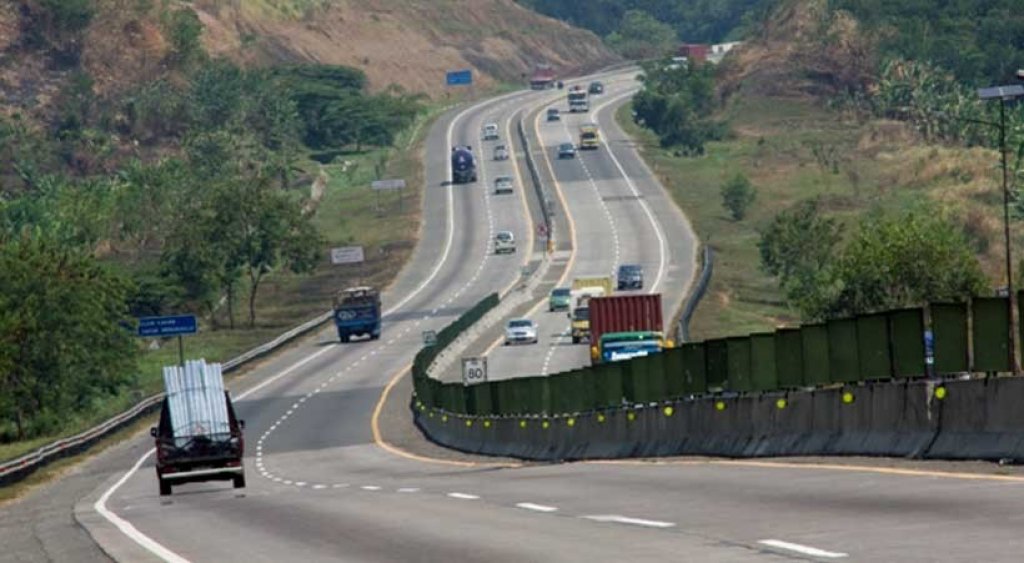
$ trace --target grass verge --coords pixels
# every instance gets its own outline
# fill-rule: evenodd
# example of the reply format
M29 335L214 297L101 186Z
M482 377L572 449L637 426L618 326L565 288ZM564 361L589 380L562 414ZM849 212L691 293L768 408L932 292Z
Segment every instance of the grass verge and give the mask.
M659 145L656 135L632 122L631 105L624 105L616 115L618 122L637 143L638 150L690 220L700 240L717 250L713 277L708 293L696 311L691 332L695 340L774 330L777 326L799 324L799 312L789 307L775 280L759 269L758 234L777 213L806 198L821 197L823 212L842 221L846 234L855 231L857 221L870 211L906 209L928 200L951 213L949 218L962 226L994 284L1002 281L1001 196L998 190L998 154L993 151L925 144L902 123L879 120L858 120L827 110L812 100L751 97L735 98L720 116L731 123L731 138L707 144L705 156L697 158L680 157ZM720 185L740 171L756 186L756 199L745 219L733 222L722 205ZM1014 226L1014 245L1023 242L1021 226Z

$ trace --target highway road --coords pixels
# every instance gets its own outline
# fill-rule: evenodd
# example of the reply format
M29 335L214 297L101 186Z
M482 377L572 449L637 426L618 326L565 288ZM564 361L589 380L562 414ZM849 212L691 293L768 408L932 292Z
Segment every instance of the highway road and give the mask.
M497 258L488 251L491 232L506 226L526 238L531 223L522 196L491 196L478 186L445 186L447 151L452 141L479 145L479 126L543 106L549 93L519 92L445 115L429 132L423 238L410 264L385 296L389 310L381 341L339 346L328 328L256 366L233 383L239 413L247 421L248 487L238 492L221 483L183 485L169 498L158 497L148 436L139 435L94 457L59 480L0 510L0 561L151 561L768 561L789 560L918 561L1015 561L1020 559L1024 476L1008 467L1002 475L986 465L961 474L940 472L946 465L921 469L809 464L688 460L518 465L442 452L407 433L400 416L374 416L381 411L401 413L408 398L396 387L389 404L379 408L383 390L402 373L419 346L420 330L442 326L486 293L512 284L528 254ZM645 215L609 207L624 229L643 229ZM486 178L509 170L512 163L486 163ZM611 173L584 155L584 161L598 178ZM667 230L671 216L655 215ZM582 175L572 187L587 189ZM642 252L625 246L619 252Z
M569 113L565 98L550 106L562 110L562 120L553 122L546 121L544 111L538 111L529 122L544 152L544 166L550 171L554 188L569 219L574 252L557 286L568 287L576 277L611 276L614 284L617 267L622 264L641 264L645 274L645 285L641 292L662 294L663 315L668 324L681 307L695 273L697 241L686 219L645 164L615 120L615 111L629 100L639 86L631 75L621 75L608 83L604 94L591 97L590 113ZM589 347L584 343L573 345L566 312L548 312L547 302L541 302L527 315L538 324L539 342L535 345L502 346L503 342L493 340L482 349L469 350L470 355L487 355L490 380L558 373L589 365ZM599 150L579 151L575 159L558 159L558 144L566 142L578 143L578 127L587 122L598 123L602 141ZM667 333L674 336L674 326L665 326Z

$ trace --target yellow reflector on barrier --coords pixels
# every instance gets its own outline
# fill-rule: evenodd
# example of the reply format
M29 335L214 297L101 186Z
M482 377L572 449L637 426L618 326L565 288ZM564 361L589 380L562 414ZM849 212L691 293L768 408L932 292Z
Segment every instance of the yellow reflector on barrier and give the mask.
M847 404L851 404L854 402L855 398L854 394L848 391L843 393L842 398L843 403Z
M569 427L573 427L575 424L575 420L574 418L570 418L567 420L567 424Z
M546 420L542 422L542 428L547 429L548 429L550 425L548 421L547 422Z
M720 411L724 411L726 409L726 405L724 401L717 401L715 405L716 410Z
M782 409L786 408L787 404L787 403L786 399L782 398L781 398L776 401L776 405L778 409Z
M938 386L934 392L934 396L939 400L943 400L947 394L947 389L943 386Z
M627 420L631 422L635 420L636 416L634 412L628 412L627 415Z
M527 422L524 420L519 423L520 428L526 428L527 426Z
M447 415L443 415L441 420L443 421L441 422L447 422L448 418L448 416Z
M485 420L483 424L485 428L490 428L491 424L491 421L487 420Z
M598 414L597 419L599 423L604 423L606 418L604 414Z
M664 407L663 412L666 417L670 417L674 414L674 410L672 406L668 406Z
M473 425L473 421L468 419L464 422L467 427L471 427Z

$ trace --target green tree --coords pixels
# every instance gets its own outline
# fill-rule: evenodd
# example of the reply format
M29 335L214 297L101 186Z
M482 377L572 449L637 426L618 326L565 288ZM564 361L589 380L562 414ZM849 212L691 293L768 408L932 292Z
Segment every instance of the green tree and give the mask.
M854 315L889 309L922 305L930 301L960 300L987 291L987 282L976 257L962 231L947 217L930 209L919 209L903 213L870 217L861 222L858 233L843 250L832 271L823 276L815 293L807 296L800 305L808 318L825 318Z
M788 288L802 289L806 281L811 279L832 261L836 248L841 240L842 227L835 219L822 217L818 199L801 201L791 208L778 214L760 234L759 249L762 269L767 273L778 278L781 286Z
M671 52L677 42L676 34L672 27L663 23L645 11L639 10L629 10L624 14L618 29L607 36L606 41L608 45L626 58L639 60L662 57Z
M746 215L748 208L755 200L756 196L756 192L753 186L747 177L741 173L737 173L734 177L724 183L720 190L723 202L723 207L728 211L733 220L738 221L742 220Z
M123 327L129 320L126 299L130 291L130 282L100 265L88 252L67 247L40 229L27 229L19 234L0 238L0 364L0 386L4 399L0 401L0 418L15 426L17 440L56 430L69 413L79 412L91 406L95 399L115 393L126 381L126 376L134 369L137 349L132 333Z

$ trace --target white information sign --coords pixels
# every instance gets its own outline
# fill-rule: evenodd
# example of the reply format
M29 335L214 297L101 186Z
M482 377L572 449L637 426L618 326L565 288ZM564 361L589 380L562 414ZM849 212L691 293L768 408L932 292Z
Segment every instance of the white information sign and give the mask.
M339 247L331 249L331 258L332 264L347 264L360 263L364 262L364 250L362 246L353 246L349 247Z

